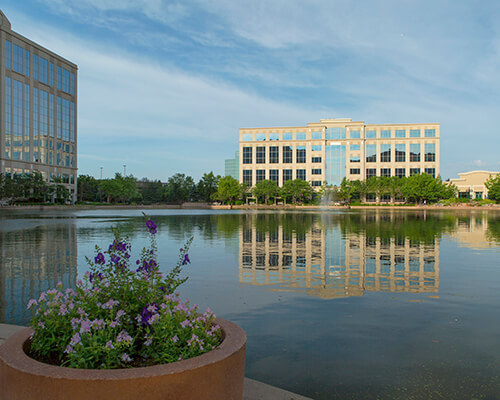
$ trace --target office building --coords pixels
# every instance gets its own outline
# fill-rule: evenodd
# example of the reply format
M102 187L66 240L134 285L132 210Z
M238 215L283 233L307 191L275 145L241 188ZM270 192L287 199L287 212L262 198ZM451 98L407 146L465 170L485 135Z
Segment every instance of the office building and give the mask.
M239 151L237 151L234 158L225 160L225 172L224 176L230 176L238 180L239 180Z
M470 172L459 173L459 178L451 179L449 183L457 185L459 198L478 199L484 199L488 198L488 189L485 185L485 182L492 177L496 177L500 172L484 171L468 171Z
M77 157L77 66L69 61L10 29L12 24L0 10L0 73L0 174L17 175L39 171L47 182L59 176L72 194L72 199L76 201Z
M326 119L299 127L261 128L240 128L239 147L240 152L239 173L239 181L252 186L265 179L273 180L281 187L286 181L299 178L310 182L313 187L318 188L324 184L338 186L344 177L350 180L364 180L374 176L396 176L400 177L423 173L427 173L435 177L439 174L440 134L440 127L439 123L413 124L366 124L362 121L356 122L349 119Z

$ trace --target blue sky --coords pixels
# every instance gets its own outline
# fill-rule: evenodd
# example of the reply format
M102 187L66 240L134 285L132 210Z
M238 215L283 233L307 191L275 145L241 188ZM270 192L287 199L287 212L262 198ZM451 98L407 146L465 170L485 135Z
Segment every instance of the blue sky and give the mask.
M126 169L127 174L165 181L174 173L181 172L199 179L204 172L224 173L224 158L231 158L237 149L239 127L302 126L323 118L347 117L369 123L441 122L441 174L443 179L455 177L457 173L477 169L500 170L500 130L497 123L500 106L500 1L392 0L357 1L317 0L191 0L173 1L149 0L3 0L1 8L11 22L12 29L79 65L78 90L79 174L99 175L102 166L104 178Z

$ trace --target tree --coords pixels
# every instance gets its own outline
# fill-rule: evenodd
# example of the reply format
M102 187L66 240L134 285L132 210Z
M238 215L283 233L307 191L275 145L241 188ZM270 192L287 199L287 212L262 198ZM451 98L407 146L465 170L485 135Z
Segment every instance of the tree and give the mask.
M287 201L291 200L293 204L306 202L312 200L314 190L309 183L301 179L292 180L286 181L280 191L280 195Z
M486 188L488 188L488 198L497 202L500 202L500 174L497 174L495 177L491 176L489 178L485 183Z
M401 189L402 194L409 200L419 203L423 201L430 202L434 202L440 199L449 198L454 193L456 188L449 186L442 182L440 177L434 178L431 175L423 173L425 174L414 175L406 178Z
M160 180L151 181L144 177L138 184L138 190L141 195L143 202L150 203L157 203L163 200L164 191L164 187Z
M339 195L340 199L349 204L356 190L356 184L355 184L344 177L339 188Z
M68 201L70 197L70 193L68 189L63 183L63 179L60 177L53 177L51 182L55 183L51 186L53 187L54 199L56 203L64 204L67 200Z
M196 187L197 196L200 201L210 202L214 193L216 192L218 187L218 183L221 178L218 174L216 177L212 171L204 174L198 183Z
M98 201L99 181L92 176L88 175L79 175L77 181L77 185L78 201Z
M165 189L164 195L165 199L168 203L172 203L181 204L184 202L191 200L196 186L193 178L184 174L178 173L168 179Z
M276 198L278 194L279 190L278 186L276 182L272 180L262 180L252 189L252 193L255 197L259 198L263 198L266 205L270 198Z
M99 189L103 191L107 198L107 203L114 202L112 203L121 202L129 202L140 197L137 187L137 183L136 179L132 175L123 177L120 173L116 173L114 179L109 179L101 180L99 185Z
M242 188L239 182L234 178L230 176L226 176L219 179L217 190L213 195L213 200L218 200L225 203L234 204L234 200L240 197L242 193Z

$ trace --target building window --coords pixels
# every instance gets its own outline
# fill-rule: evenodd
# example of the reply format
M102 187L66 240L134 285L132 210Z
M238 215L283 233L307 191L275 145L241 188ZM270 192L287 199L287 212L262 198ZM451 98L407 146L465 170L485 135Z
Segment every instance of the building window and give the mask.
M425 168L425 173L431 175L434 179L435 177L435 168Z
M67 93L70 93L70 72L64 68L63 67L62 82L62 90Z
M421 174L420 173L420 168L410 168L410 176L417 175Z
M21 74L23 73L23 48L15 44L14 43L13 50L13 70Z
M354 131L350 131L350 138L353 139L359 139L360 137L360 131L358 130L352 130Z
M436 155L435 152L435 144L433 143L426 143L424 147L425 147L425 161L428 162L435 162Z
M306 170L304 169L297 169L296 172L296 179L300 179L305 181L306 179Z
M279 134L277 133L270 133L269 136L269 140L274 141L278 141L279 139Z
M292 163L293 151L292 146L283 146L282 151L282 162L285 163Z
M321 163L322 161L322 157L312 157L312 163Z
M358 168L351 168L350 170L350 174L353 175L359 175L360 173L360 169Z
M292 170L290 169L285 169L287 170L283 170L283 184L287 181L292 180Z
M265 152L266 148L263 146L260 146L256 147L256 163L259 164L263 164L266 162L265 159Z
M391 131L389 130L381 130L380 135L381 138L391 138Z
M39 78L39 59L38 55L34 54L33 55L33 76L34 80L38 80Z
M395 147L395 161L398 162L405 162L406 160L406 145L404 144L396 144Z
M478 199L482 199L483 197L483 192L475 192L475 198Z
M62 89L62 70L60 66L57 66L56 70L57 72L57 78L56 76L57 84L57 89L60 90Z
M432 138L436 136L435 129L425 129L425 137L428 138Z
M6 68L11 69L12 67L12 45L10 41L6 40L5 43L6 62Z
M410 162L420 162L421 159L420 154L420 144L410 144Z
M285 132L287 133L283 133L283 140L293 140L293 134L290 132Z
M40 79L39 77L40 82L41 82L48 85L48 60L42 57L40 57Z
M51 61L49 64L49 85L53 87L54 85L54 65Z
M306 163L306 147L304 146L297 146L296 149L296 163Z
M312 145L311 148L312 151L320 151L322 150L322 146L320 145Z
M322 131L313 131L311 134L311 139L316 140L321 140L322 138Z
M266 137L267 136L263 133L257 133L255 136L255 140L258 141L265 141Z
M312 174L313 175L321 175L322 173L322 169L318 168L314 169L313 168L311 172Z
M245 141L252 141L253 139L253 135L251 134L243 134L242 136L242 140Z
M374 193L367 193L366 196L366 202L375 202L376 200L376 194Z
M376 145L374 144L368 144L370 145L366 145L366 162L376 162Z
M252 164L252 147L243 147L243 156L242 161L243 159L243 164Z
M269 171L269 179L273 181L277 184L279 184L279 170L275 169L273 169Z
M311 183L313 187L320 187L321 185L321 181L312 181L312 183Z
M30 52L27 50L25 50L24 65L24 75L28 77L30 76Z
M269 149L269 162L273 164L279 163L279 147L277 146L270 146Z
M248 185L250 188L252 185L252 170L243 170L243 183Z
M360 144L351 144L350 147L350 151L359 151L360 149Z
M383 162L391 162L391 145L389 144L381 144L380 149L381 153L380 154L380 161Z
M391 175L391 169L389 168L382 168L380 171L380 176L385 177L390 177Z
M346 138L346 129L342 127L335 127L331 128L327 128L326 131L326 139L331 139L335 140L344 139Z
M306 140L306 132L297 132L296 135L296 140Z
M410 138L419 138L420 136L420 129L410 129Z
M396 168L395 171L395 176L401 178L406 176L405 168Z
M376 169L374 168L368 168L370 169L366 169L366 179L368 179L374 176L376 176Z
M70 88L70 93L71 95L75 95L75 75L72 71L71 73Z
M376 137L376 131L374 130L368 130L370 131L366 131L366 138L369 139L375 139Z
M360 156L350 156L350 162L352 163L356 163L360 162Z
M395 133L395 137L398 138L405 138L406 136L406 130L396 130Z
M256 170L256 184L257 184L263 180L265 180L265 170Z

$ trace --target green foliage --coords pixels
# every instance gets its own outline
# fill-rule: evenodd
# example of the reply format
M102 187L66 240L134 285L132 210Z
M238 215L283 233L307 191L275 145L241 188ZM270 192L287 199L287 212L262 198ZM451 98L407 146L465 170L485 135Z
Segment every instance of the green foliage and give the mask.
M151 181L144 177L140 182L137 183L138 190L144 203L158 203L162 201L164 196L164 187L160 180Z
M242 195L242 191L245 190L236 179L230 176L225 176L219 180L217 190L213 195L213 199L218 200L224 203L234 204L235 199L239 199Z
M126 202L127 203L132 201L140 197L137 187L137 183L136 179L132 175L128 176L123 176L119 173L116 173L114 179L109 179L101 180L99 184L99 189L103 192L106 197L108 203Z
M219 345L221 338L220 328L213 324L215 316L209 309L203 314L199 313L197 307L182 302L173 291L188 278L179 278L182 266L190 261L187 253L191 238L181 250L177 264L164 278L157 262L157 248L155 239L156 225L148 219L146 225L151 235L151 245L143 249L132 271L130 263L131 249L130 241L115 230L115 239L105 252L96 245L96 258L87 260L91 268L85 275L83 282L78 281L76 290L68 289L63 293L61 283L54 289L43 292L37 300L30 300L27 308L36 307L30 324L34 331L31 344L30 354L41 361L52 361L59 365L75 368L103 369L145 366L173 362L206 353Z
M252 194L259 199L264 199L264 203L267 204L270 199L276 198L279 192L278 186L276 182L272 180L263 180L258 183L255 186L252 190Z
M171 177L169 178L165 187L164 197L166 202L169 203L181 204L188 201L192 200L195 190L196 185L192 177L180 173L176 173Z
M219 180L222 178L218 175L216 176L211 170L211 172L203 174L202 178L201 178L196 187L197 199L198 200L206 202L210 202L213 198L213 196L217 191Z
M314 190L309 183L303 180L299 179L291 180L284 183L284 184L280 190L280 194L282 198L284 198L286 202L292 202L293 204L309 202L313 199Z
M77 184L78 200L84 202L93 202L99 200L99 181L93 177L89 175L79 175L78 177Z
M497 202L500 202L500 174L495 175L497 176L490 176L488 180L485 183L485 185L488 189L488 198Z

